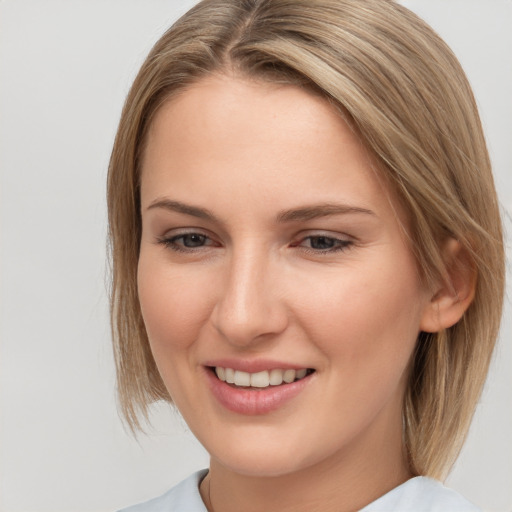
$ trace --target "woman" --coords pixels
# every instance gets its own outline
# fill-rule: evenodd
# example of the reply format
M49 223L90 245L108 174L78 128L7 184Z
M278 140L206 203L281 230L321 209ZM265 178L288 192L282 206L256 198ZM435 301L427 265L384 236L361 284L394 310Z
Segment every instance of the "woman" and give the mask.
M500 220L488 155L472 93L456 58L428 26L403 7L387 0L249 1L213 0L202 2L179 20L157 43L143 65L127 99L111 159L108 192L113 264L112 311L120 397L126 419L135 430L151 401L162 399L175 403L191 429L212 456L209 471L200 472L161 497L129 510L204 510L220 512L235 510L477 510L471 504L433 479L443 479L460 449L485 379L498 329L503 297L504 255Z

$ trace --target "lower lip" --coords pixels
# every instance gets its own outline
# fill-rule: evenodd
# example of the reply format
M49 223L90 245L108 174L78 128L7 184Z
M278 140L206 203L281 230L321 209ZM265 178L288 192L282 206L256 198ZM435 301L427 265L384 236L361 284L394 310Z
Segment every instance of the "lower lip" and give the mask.
M214 372L207 368L206 371L209 387L215 397L220 404L227 409L233 412L246 415L259 415L269 413L273 411L278 410L294 398L307 386L311 379L312 374L305 377L292 383L275 386L270 386L266 388L236 388L218 379Z

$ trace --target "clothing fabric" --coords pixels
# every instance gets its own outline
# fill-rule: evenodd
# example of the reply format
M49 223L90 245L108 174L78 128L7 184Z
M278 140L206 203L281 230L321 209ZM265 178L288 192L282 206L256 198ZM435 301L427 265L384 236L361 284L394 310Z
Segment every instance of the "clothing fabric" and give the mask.
M426 477L419 476L411 479L405 482L362 509L361 512L483 512L480 508L471 503L455 491L446 487L439 481Z
M208 512L203 502L199 492L199 484L209 471L205 469L197 472L193 474L159 497L150 500L121 510L118 512Z
M483 512L479 508L472 504L455 491L445 487L442 483L427 477L414 477L363 508L360 512ZM146 502L123 509L118 512L208 512L199 494L199 484L209 470L202 470L192 475L161 496Z

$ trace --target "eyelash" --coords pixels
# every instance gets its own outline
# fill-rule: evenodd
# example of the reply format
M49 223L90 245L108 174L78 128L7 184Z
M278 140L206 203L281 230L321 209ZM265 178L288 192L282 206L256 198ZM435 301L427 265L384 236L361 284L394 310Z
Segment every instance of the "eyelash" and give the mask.
M206 235L198 232L190 232L188 233L183 233L169 237L159 237L156 242L176 252L188 253L192 253L207 247L215 247L216 243L212 241L212 239ZM312 242L314 240L318 241L323 239L324 242L332 243L331 247L320 249L312 247L301 246L305 252L316 255L329 254L346 251L353 245L352 241L324 235L311 235L303 238L290 246L295 247L299 247L306 241ZM186 237L195 237L201 238L202 244L194 247L186 247L183 242ZM209 240L211 243L205 245Z
M168 237L162 237L157 239L157 242L165 247L177 252L182 252L187 253L194 252L205 247L205 245L201 245L194 247L186 247L183 243L184 237L198 237L204 241L212 240L208 236L198 232L191 232L187 233L182 233L174 236ZM177 243L181 238L182 243ZM208 247L214 245L214 244L206 245Z
M324 235L311 235L301 239L299 243L293 244L293 248L298 246L305 241L309 240L310 244L313 240L317 240L322 239L331 243L332 242L333 246L325 249L321 249L310 247L302 247L307 252L315 254L330 254L345 251L350 248L353 243L352 241Z

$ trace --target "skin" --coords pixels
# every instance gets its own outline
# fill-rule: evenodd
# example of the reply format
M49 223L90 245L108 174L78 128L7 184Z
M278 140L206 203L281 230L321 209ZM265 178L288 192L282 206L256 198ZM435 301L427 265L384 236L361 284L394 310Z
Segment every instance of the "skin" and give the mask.
M264 84L229 76L213 76L203 79L161 107L151 126L144 155L141 188L142 235L138 275L140 301L153 355L168 391L191 429L211 455L208 489L202 485L203 500L216 512L245 511L346 511L359 509L411 477L402 449L401 407L409 363L419 331L436 327L432 294L423 287L403 229L408 220L374 171L375 166L357 137L326 101L296 87ZM226 410L212 395L205 378L205 362L217 358L248 360L270 359L316 370L301 393L274 412L250 416ZM316 218L294 215L278 220L282 212L315 206ZM328 204L349 207L349 211L321 215L316 206ZM208 210L214 218L203 218L195 211L175 207L170 201Z

